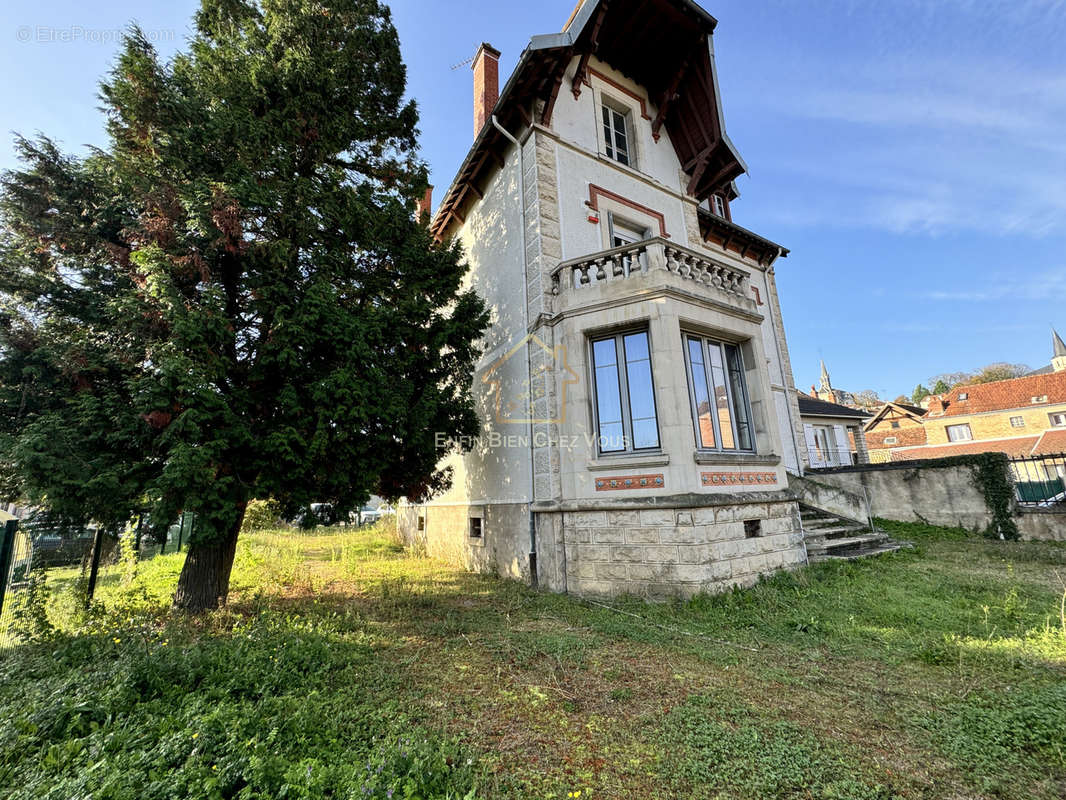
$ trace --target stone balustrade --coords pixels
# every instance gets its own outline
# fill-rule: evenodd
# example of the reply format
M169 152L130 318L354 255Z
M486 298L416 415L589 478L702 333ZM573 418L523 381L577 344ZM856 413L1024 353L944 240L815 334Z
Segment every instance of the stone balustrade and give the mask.
M556 296L588 287L628 280L639 275L647 276L659 269L699 286L709 287L747 305L751 302L748 272L716 262L706 255L657 237L603 251L577 259L562 262L552 273L552 294Z

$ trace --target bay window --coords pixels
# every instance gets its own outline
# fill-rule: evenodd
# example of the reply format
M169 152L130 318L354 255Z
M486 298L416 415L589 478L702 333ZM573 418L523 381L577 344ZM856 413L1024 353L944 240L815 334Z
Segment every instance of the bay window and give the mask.
M743 358L739 346L689 334L684 335L686 361L697 447L705 450L754 451L749 401L744 376Z
M656 449L660 445L653 385L648 333L643 331L616 334L591 341L591 354L594 400L593 404L600 454L607 454Z

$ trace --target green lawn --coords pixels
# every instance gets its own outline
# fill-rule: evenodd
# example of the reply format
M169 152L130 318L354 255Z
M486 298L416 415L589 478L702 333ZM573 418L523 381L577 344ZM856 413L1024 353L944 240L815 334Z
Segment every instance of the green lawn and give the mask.
M935 528L885 523L896 535L916 542L914 550L859 563L828 564L777 577L749 590L662 606L619 600L609 608L455 570L438 562L406 555L384 532L262 533L241 540L229 608L205 620L169 619L164 608L184 555L165 555L143 562L130 586L114 568L101 581L98 610L81 619L57 577L50 608L53 623L80 628L0 655L0 798L358 798L372 797L645 798L1060 798L1066 795L1066 634L1060 608L1066 577L1066 547L1054 544L993 542Z

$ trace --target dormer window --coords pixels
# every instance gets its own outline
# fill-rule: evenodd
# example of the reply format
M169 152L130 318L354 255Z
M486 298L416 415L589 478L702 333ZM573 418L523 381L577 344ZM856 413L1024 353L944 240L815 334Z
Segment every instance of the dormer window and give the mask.
M1032 404L1046 403L1048 400L1048 395L1043 395L1041 396L1034 396L1030 399Z
M632 161L630 144L631 140L628 114L605 103L602 106L602 112L605 148L605 152L608 157L624 165L630 166Z
M958 395L958 400L963 401L968 399L968 393L963 392Z
M710 209L713 214L721 218L726 218L726 212L725 201L723 197L719 195L712 195L710 198Z

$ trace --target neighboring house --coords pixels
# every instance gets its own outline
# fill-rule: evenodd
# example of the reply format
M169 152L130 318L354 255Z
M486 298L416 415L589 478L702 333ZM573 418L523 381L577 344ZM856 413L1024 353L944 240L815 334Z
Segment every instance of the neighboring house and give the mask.
M803 428L807 454L807 465L813 469L869 463L863 425L871 415L867 412L808 396L800 393L798 397L798 408Z
M897 402L887 402L865 425L864 434L871 463L884 463L892 460L891 454L894 449L920 446L925 445L927 441L923 418L927 410L919 406Z
M498 89L498 52L483 44L474 60L474 142L430 224L438 239L460 241L471 266L470 281L493 312L473 386L483 430L469 454L445 461L453 471L453 488L423 505L399 508L400 530L408 540L420 539L431 553L482 571L499 572L555 590L586 594L685 595L755 582L760 575L805 561L797 503L787 489L786 469L802 471L804 444L773 269L787 250L733 222L734 180L747 169L725 131L711 36L716 20L687 0L585 0L561 33L533 37L504 88Z
M948 393L931 398L928 409L918 416L922 433L910 435L914 425L909 423L906 435L894 434L885 428L884 408L867 426L866 433L871 452L884 450L892 461L931 458L982 452L1003 452L1011 456L1046 455L1066 452L1066 347L1056 332L1053 336L1053 359L1050 372L1041 371L1018 378L982 384L955 387Z

